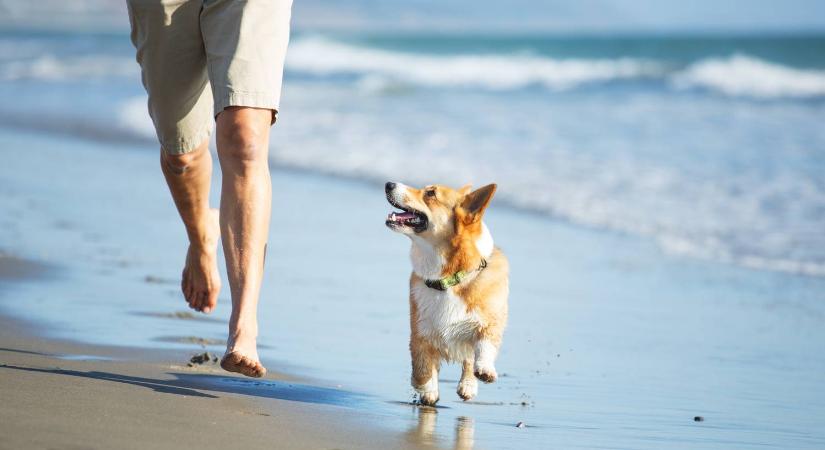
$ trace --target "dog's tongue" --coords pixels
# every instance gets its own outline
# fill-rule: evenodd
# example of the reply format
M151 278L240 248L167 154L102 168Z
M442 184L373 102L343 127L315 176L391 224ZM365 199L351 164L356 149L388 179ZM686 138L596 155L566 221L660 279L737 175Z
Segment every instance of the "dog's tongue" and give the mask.
M400 213L391 213L390 216L391 219L400 221L412 219L415 217L415 214L410 212L402 212Z

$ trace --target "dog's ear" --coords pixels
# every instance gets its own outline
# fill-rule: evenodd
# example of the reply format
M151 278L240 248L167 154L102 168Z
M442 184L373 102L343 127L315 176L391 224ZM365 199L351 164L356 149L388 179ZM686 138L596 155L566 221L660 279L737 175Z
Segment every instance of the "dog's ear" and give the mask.
M462 201L461 206L466 213L466 222L475 222L480 220L485 210L489 204L496 190L497 186L496 184L489 184L466 195Z
M458 190L458 194L463 197L465 196L472 191L472 184L466 184Z

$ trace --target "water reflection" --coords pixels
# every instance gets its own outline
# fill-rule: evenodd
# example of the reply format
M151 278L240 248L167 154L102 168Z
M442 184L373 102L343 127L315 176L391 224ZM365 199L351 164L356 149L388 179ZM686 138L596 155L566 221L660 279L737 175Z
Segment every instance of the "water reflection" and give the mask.
M463 416L461 416L456 418L455 435L455 443L454 448L457 450L471 450L474 445L474 423L472 418Z
M443 433L439 433L437 425L438 417L437 409L425 407L416 407L417 415L417 422L415 426L410 428L408 432L409 440L425 446L440 447L449 447L448 441L453 443L452 449L461 450L470 450L474 448L474 420L470 417L462 416L456 417L455 424L452 437Z

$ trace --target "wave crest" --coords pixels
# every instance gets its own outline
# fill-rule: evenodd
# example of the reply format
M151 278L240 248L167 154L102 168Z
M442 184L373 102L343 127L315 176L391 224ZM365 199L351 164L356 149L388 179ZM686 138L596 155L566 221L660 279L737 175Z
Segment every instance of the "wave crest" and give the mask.
M704 88L732 96L746 96L759 98L804 97L814 97L825 96L825 71L795 69L744 55L739 54L723 59L707 59L696 62L680 73L675 74L672 79L673 85L679 88Z
M133 59L122 57L99 55L89 55L61 58L48 54L32 59L10 61L0 65L0 81L34 80L47 81L63 81L90 78L135 76L139 69Z
M562 91L599 83L638 81L647 81L679 90L700 89L727 96L763 99L770 98L808 98L825 96L825 71L808 70L789 67L741 54L736 54L726 58L704 58L684 67L679 67L673 62L623 57L619 58L585 59L581 58L559 59L522 53L510 54L463 54L441 55L394 51L342 43L319 37L305 37L291 43L287 69L294 72L318 76L348 75L358 77L365 87L384 86L393 82L434 87L462 87L495 90L511 90L540 85L554 91Z
M614 58L555 58L523 52L475 54L466 53L438 54L391 50L342 42L318 36L307 36L294 39L290 46L286 69L291 75L318 77L350 77L355 79L358 86L367 90L385 90L389 87L433 87L481 89L495 91L510 91L536 86L555 92L564 91L601 84L620 83L647 83L656 89L697 90L730 97L761 99L804 99L825 97L825 71L790 67L744 54L700 59L685 66L666 59L656 60L624 57ZM35 80L51 82L110 77L134 77L140 70L131 55L107 54L91 54L68 56L43 53L35 57L10 53L0 60L0 81Z
M494 54L464 55L431 55L399 52L344 44L320 38L304 38L291 43L287 66L288 70L318 75L345 74L386 78L418 85L456 87L478 87L496 90L508 90L538 85L555 90L564 90L590 83L661 76L664 70L662 65L655 62L629 58L609 59L569 59L561 60L524 54L498 55Z

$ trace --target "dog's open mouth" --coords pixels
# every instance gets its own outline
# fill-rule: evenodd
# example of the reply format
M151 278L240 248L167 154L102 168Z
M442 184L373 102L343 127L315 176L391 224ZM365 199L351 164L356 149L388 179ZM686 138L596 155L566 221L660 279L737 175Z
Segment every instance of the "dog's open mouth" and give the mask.
M410 228L417 233L427 230L428 220L427 216L423 213L414 209L397 204L391 199L387 199L393 206L402 210L401 212L394 211L389 214L385 222L386 225L391 228L399 228L406 227Z

